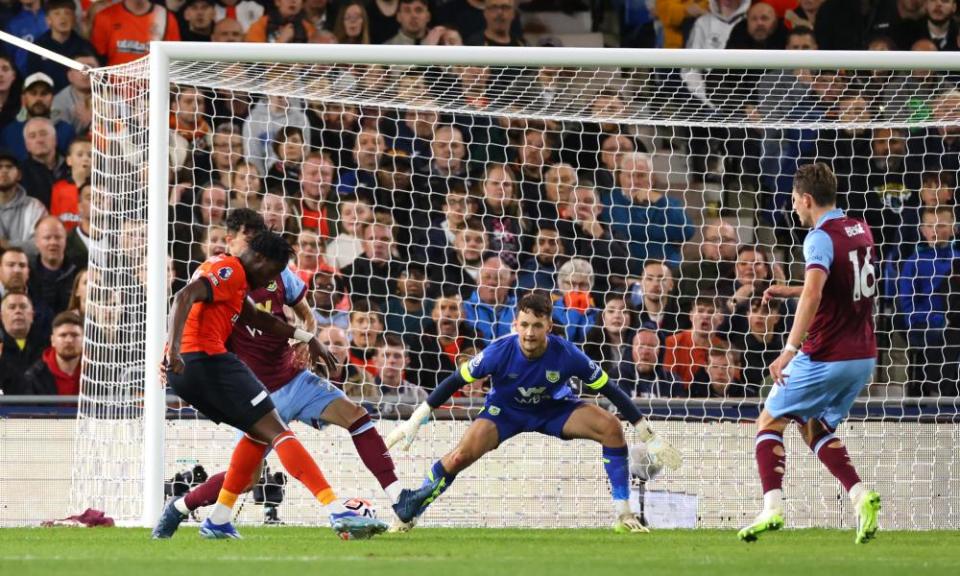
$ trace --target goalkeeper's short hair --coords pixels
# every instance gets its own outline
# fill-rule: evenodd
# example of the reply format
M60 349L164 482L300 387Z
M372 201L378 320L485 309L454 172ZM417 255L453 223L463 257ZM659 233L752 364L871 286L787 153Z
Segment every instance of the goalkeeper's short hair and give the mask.
M524 311L532 313L537 316L551 318L553 311L553 304L551 298L546 292L539 290L535 290L523 296L517 305L517 313Z

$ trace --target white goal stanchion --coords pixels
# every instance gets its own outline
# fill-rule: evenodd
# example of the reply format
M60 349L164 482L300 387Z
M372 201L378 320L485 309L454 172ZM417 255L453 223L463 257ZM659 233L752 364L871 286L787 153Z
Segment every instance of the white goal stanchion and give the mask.
M169 297L207 255L222 250L225 211L253 207L298 248L294 269L309 283L307 299L321 323L343 324L350 346L352 376L342 388L374 415L384 436L456 364L506 329L482 314L507 314L516 292L537 287L553 292L564 332L625 382L646 366L644 347L660 347L659 370L671 369L678 382L638 383L630 389L667 437L687 453L684 469L657 477L644 487L696 500L700 527L737 527L759 507L751 423L769 386L764 369L781 348L794 303L762 308L753 301L770 282L797 284L802 278L801 230L789 215L790 182L798 164L821 160L838 172L842 204L873 226L884 261L876 265L878 372L841 431L863 476L884 495L884 526L909 529L956 528L960 489L958 405L950 327L918 322L906 282L897 282L923 240L919 226L955 201L960 114L956 58L936 53L708 51L154 43L148 60L92 71L94 97L93 230L82 398L74 441L71 506L100 508L123 521L152 526L164 501L164 481L200 463L209 474L223 470L236 437L164 396L157 368L162 357ZM424 520L433 525L574 527L609 524L609 497L597 447L527 435L511 441L462 476ZM850 526L850 511L840 489L791 432L786 489L791 526ZM385 513L388 506L343 430L295 428L341 495L372 498ZM412 453L394 453L404 484L416 485L433 461L453 446L483 401L477 388L423 432ZM320 523L317 507L291 478L279 511L286 522ZM694 352L673 334L690 328L710 333ZM248 523L262 520L258 500L248 496L240 517ZM406 365L391 364L392 333L401 338ZM649 326L653 342L616 327L624 319L635 328ZM948 298L948 283L930 279L935 298ZM688 84L694 67L703 83Z

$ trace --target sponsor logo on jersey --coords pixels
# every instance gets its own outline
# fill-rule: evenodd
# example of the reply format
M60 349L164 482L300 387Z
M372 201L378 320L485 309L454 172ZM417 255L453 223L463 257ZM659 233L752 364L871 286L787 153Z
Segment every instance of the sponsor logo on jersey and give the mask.
M848 237L864 234L865 232L861 224L859 223L852 226L848 226L844 228L845 232Z
M515 373L510 373L509 375L508 373L508 378L513 379L515 379L519 377L519 374Z
M548 382L553 383L557 383L560 379L560 372L553 370L547 370L545 375Z
M602 371L600 366L595 362L591 361L589 365L589 369L591 373L591 380L595 381L601 377Z
M541 395L548 389L544 386L540 386L536 387L518 387L519 396L514 399L521 404L538 404L541 400Z
M230 266L220 268L217 272L217 275L224 280L228 280L232 275L233 271Z
M266 291L271 292L276 292L278 287L276 281L271 281L266 287Z
M483 357L483 351L474 356L471 360L468 365L471 372L475 369L479 367L482 361Z

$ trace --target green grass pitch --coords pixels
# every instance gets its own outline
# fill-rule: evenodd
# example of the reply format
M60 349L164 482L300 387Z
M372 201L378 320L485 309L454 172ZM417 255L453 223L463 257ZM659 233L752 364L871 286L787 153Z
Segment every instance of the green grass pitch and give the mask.
M0 574L14 576L44 575L219 576L299 576L309 574L456 576L465 574L537 576L613 574L696 574L749 576L753 574L819 576L957 574L960 566L960 532L879 532L878 539L863 547L853 544L853 531L797 530L767 535L754 545L738 542L733 531L703 530L621 535L601 530L419 529L404 535L386 535L370 541L341 541L327 528L245 528L243 541L201 541L194 526L186 526L169 541L151 541L147 529L30 528L0 530Z

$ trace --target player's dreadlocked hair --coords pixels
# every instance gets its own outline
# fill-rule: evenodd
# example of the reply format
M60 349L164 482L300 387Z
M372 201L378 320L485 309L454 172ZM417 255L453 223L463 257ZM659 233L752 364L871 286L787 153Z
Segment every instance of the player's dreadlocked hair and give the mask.
M229 211L225 221L225 225L228 232L234 234L238 232L242 229L252 232L257 232L266 229L265 223L261 214L249 208L236 208Z
M263 230L259 232L250 240L248 245L249 249L263 256L268 260L286 265L294 254L293 249L287 241L279 234L270 230Z

